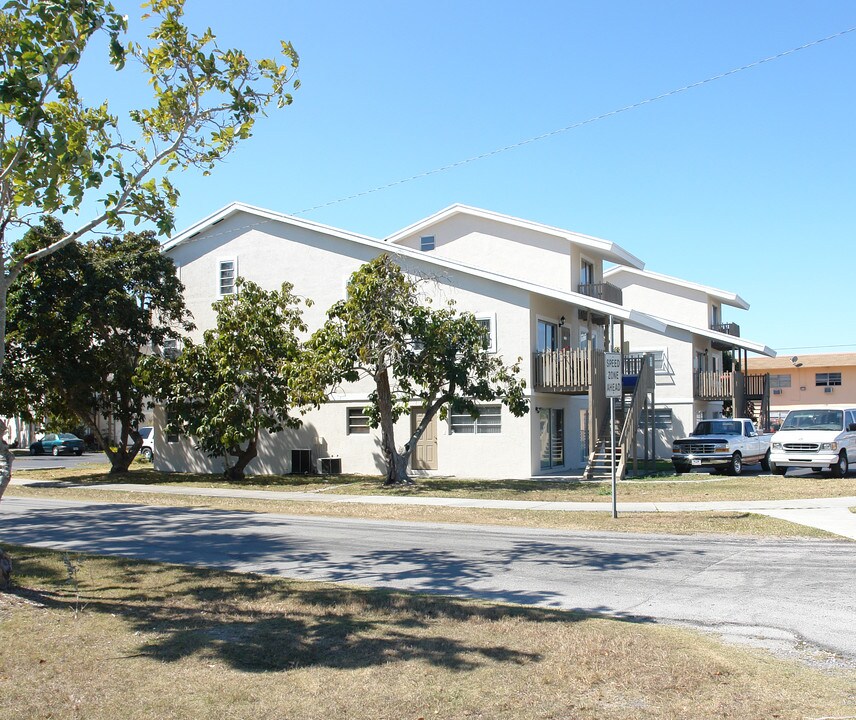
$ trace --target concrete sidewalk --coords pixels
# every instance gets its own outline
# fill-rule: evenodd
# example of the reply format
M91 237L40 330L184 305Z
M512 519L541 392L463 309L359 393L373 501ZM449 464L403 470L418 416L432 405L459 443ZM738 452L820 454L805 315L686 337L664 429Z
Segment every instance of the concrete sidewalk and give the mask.
M155 485L121 484L76 486L62 482L62 487L83 487L107 492L150 493L210 497L227 497L314 503L430 506L571 512L611 512L611 502L568 502L429 497L411 497L372 495L334 495L321 492L296 492L234 489L228 488L191 488ZM816 528L856 541L856 515L848 510L856 505L856 497L838 498L744 501L673 502L617 502L618 512L683 512L728 511L757 513ZM38 480L12 479L13 484L40 486L53 484Z

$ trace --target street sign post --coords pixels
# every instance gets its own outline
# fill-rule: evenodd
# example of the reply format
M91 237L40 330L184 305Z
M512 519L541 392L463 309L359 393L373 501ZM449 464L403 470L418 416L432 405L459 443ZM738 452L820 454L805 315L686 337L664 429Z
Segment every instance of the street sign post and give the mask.
M613 518L617 518L617 499L616 494L617 488L615 446L616 442L615 433L615 398L620 398L622 393L622 368L621 353L605 352L605 387L606 397L610 402L610 430L611 464L612 515Z

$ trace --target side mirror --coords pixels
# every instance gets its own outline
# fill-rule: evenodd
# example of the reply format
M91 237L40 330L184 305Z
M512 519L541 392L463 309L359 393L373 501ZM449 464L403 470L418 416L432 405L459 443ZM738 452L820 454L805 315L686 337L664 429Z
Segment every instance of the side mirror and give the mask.
M850 423L847 428L849 432L856 432L856 423Z

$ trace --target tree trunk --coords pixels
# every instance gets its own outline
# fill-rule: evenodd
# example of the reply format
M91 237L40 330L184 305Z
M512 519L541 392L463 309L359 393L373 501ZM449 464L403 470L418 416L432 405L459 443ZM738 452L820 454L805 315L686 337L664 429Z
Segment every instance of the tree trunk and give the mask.
M245 469L250 462L257 456L257 442L255 438L248 443L247 448L243 450L236 448L227 453L237 458L237 462L231 467L227 465L224 474L227 480L231 482L237 482L242 481L245 477Z
M393 404L387 367L377 369L374 375L374 379L377 390L377 400L380 420L382 443L382 452L386 465L386 475L385 486L396 486L413 484L407 473L410 452L407 448L404 453L399 452L395 445L394 424L392 413Z
M11 452L5 439L6 425L4 421L0 420L0 497L1 499L11 480L12 474L13 455Z

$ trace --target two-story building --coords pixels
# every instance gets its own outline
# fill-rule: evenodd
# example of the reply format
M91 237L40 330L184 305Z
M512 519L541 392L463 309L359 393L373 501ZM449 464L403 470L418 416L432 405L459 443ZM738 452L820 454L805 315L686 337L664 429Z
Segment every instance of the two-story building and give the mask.
M287 280L295 285L295 292L315 302L304 316L312 331L324 322L326 309L344 296L347 280L362 264L386 252L410 275L429 281L421 283L437 306L454 299L458 310L472 312L490 331L489 349L510 363L520 358L530 403L530 414L516 419L498 403L485 405L479 418L453 415L446 422L435 419L414 455L413 470L418 473L493 478L516 478L582 472L589 462L597 439L606 431L609 414L604 385L604 350L626 347L633 331L661 338L671 326L629 303L618 286L605 281L604 263L639 271L643 262L613 242L458 204L380 240L236 202L209 216L168 242L163 249L175 261L197 329L194 340L215 323L212 301L234 292L238 275L273 290ZM369 428L364 410L372 386L366 380L340 387L321 408L305 415L303 427L264 438L249 473L284 473L306 467L299 458L311 457L310 466L327 457L340 457L343 472L378 473L383 469L378 433ZM653 444L654 402L653 368L638 355L625 359L626 396L621 402L627 449L647 451ZM174 438L156 449L156 467L167 470L219 471L221 466L194 449L192 438ZM413 417L402 419L395 435L403 443L420 409L413 408ZM639 444L635 443L639 423L643 428ZM157 412L154 424L164 424Z
M668 327L665 333L653 333L644 328L628 327L626 335L632 352L651 352L655 358L656 394L655 420L658 455L669 457L672 439L689 434L699 420L730 414L752 417L764 427L769 423L769 386L765 372L748 371L747 361L749 353L773 357L775 352L763 344L741 338L739 324L724 319L723 307L748 310L750 305L737 294L636 267L616 266L606 270L604 278L622 289L625 304L662 320Z

